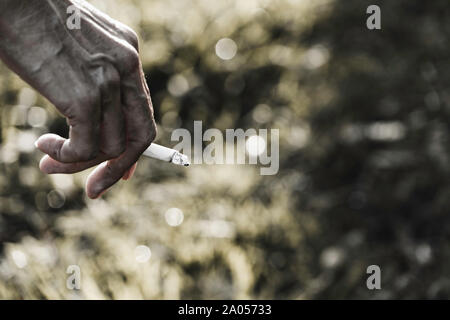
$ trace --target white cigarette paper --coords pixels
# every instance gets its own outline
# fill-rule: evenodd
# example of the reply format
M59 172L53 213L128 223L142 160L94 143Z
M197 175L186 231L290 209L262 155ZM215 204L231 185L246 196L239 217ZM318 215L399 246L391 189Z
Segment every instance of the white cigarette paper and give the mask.
M153 143L144 151L143 155L152 158L168 162L179 165L186 166L190 166L189 158L185 155L181 153L176 150L172 149Z

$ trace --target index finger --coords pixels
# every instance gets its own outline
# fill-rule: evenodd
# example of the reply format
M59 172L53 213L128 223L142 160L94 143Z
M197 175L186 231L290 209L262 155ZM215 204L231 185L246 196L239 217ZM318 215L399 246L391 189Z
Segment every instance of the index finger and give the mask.
M43 134L36 142L36 147L57 161L65 163L70 163L91 160L97 155L100 135L100 100L96 95L89 98L81 97L69 108L70 114L66 114L70 128L69 135L69 139L63 138L55 134Z
M110 160L101 164L89 175L86 186L87 195L91 198L97 198L124 176L127 172L137 161L141 155L151 143L156 135L156 127L153 116L153 110L151 100L147 90L143 73L141 68L138 72L128 75L123 78L121 89L123 94L123 104L126 127L127 139L127 144L125 152L118 158Z

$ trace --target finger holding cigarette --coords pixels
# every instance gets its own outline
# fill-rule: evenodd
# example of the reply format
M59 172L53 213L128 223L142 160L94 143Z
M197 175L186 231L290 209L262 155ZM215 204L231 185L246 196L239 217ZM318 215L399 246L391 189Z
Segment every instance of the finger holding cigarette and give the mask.
M107 160L106 158L102 161L97 159L92 161L75 163L68 164L57 161L46 155L40 160L40 168L44 173L51 174L58 174L56 173L68 174L77 173L99 164ZM153 143L141 154L150 158L172 163L178 165L185 166L189 166L190 162L188 157L174 149L172 149Z
M72 163L62 163L53 159L46 154L40 161L40 169L47 174L56 174L58 173L69 174L83 171L95 165L99 166L88 177L87 185L94 179L96 179L96 173L106 167L108 163L114 160L105 161L99 165L98 160L98 159L86 162ZM188 156L181 153L176 150L152 143L143 153L144 156L155 159L187 167L190 163ZM136 167L134 164L126 173L123 177L124 180L128 180L132 175ZM91 198L97 198L103 194L108 188L106 188L95 196L91 196L88 194Z

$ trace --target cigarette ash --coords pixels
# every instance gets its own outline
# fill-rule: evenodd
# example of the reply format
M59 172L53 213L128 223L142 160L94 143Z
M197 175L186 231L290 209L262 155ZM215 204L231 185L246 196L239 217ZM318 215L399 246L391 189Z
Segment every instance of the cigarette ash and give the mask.
M172 163L179 165L186 166L186 167L190 165L190 163L189 158L185 155L178 152L175 152L171 160Z

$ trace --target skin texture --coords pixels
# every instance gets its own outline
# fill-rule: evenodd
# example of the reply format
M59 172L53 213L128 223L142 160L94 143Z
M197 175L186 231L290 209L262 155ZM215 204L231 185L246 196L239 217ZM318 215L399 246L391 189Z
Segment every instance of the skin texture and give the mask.
M38 139L35 146L48 155L41 158L40 169L45 173L76 173L92 167L97 166L87 179L86 186L87 195L91 198L98 198L110 187L122 178L126 180L131 177L135 169L138 158L151 143L156 135L152 104L139 57L137 36L131 29L107 16L84 1L66 0L0 0L0 57L6 65L49 100L67 120L70 129L69 140L53 134L45 134ZM68 17L67 8L73 5L81 11L81 28L77 30L68 30L66 23Z

